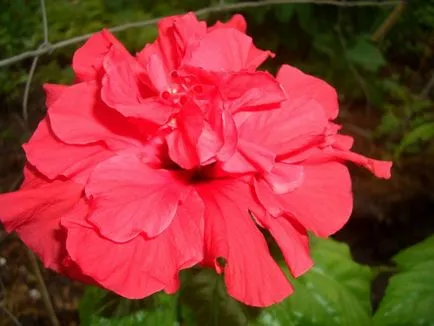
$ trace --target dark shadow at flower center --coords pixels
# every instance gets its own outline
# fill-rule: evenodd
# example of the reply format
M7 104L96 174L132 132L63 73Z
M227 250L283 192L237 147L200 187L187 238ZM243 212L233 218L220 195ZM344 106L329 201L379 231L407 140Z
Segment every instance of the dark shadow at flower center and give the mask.
M196 168L194 170L188 171L189 173L189 183L203 183L213 179L213 176L214 164L210 165Z
M179 177L185 182L189 184L205 183L215 178L214 174L215 164L211 164L206 166L201 166L190 170L186 170L181 167L173 161L166 161L163 168L167 170L173 171L179 173Z

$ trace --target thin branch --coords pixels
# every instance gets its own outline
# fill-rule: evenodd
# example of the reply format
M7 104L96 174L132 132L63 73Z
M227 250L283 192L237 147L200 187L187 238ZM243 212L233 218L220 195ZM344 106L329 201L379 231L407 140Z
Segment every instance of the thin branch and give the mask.
M398 20L402 14L405 8L406 3L405 0L402 0L387 17L384 21L377 29L373 34L371 38L373 40L372 41L376 42L381 41L392 27Z
M30 260L35 273L36 278L39 284L43 301L47 310L52 326L60 326L59 320L58 320L50 297L47 288L40 270L38 261L36 257L33 252L28 249L27 251Z
M7 309L6 308L3 304L0 304L0 307L4 312L16 326L20 326L22 325L14 315Z
M16 326L21 326L21 324L18 320L4 305L4 301L0 302L0 307L4 312ZM5 297L7 293L6 294L6 289L3 282L0 277L0 286L2 294L2 297Z
M30 90L31 85L35 71L36 71L37 65L39 59L39 55L36 55L33 60L29 73L28 79L27 79L25 88L24 93L22 105L22 115L25 122L27 122L28 118L28 101ZM42 30L44 37L44 41L40 47L42 49L50 47L49 43L48 34L48 28L47 15L45 3L45 0L40 0L40 4L42 19Z
M420 95L421 98L428 98L431 91L434 87L434 73L433 73L430 79L422 91Z
M394 6L400 3L400 0L368 1L352 1L330 0L266 0L257 2L251 1L213 6L195 11L196 16L204 15L216 12L233 11L242 9L260 7L269 5L286 4L306 4L329 5L344 7L366 7L370 6L377 7ZM75 44L86 40L95 33L89 33L83 35L64 40L51 45L47 44L34 50L21 53L21 54L0 60L0 67L5 66L30 58L52 52L54 50ZM133 28L139 28L155 24L164 17L159 17L154 19L129 23L117 26L109 29L112 32L118 32Z
M44 38L44 42L45 44L49 44L48 33L48 29L47 14L46 10L45 1L44 0L40 0L40 4L42 19L42 27Z
M35 56L32 63L31 67L29 71L29 75L27 79L23 97L22 108L22 115L25 122L27 122L28 118L28 100L30 91L31 83L32 83L34 74L36 70L37 65L39 58L39 56Z

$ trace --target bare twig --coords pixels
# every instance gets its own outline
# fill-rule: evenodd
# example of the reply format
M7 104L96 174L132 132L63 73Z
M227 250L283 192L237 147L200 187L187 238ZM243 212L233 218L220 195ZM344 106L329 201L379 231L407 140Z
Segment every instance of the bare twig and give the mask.
M25 122L27 122L28 118L28 101L30 90L31 84L33 80L33 77L36 70L37 65L39 58L39 56L35 56L32 63L26 83L23 97L22 108L22 116Z
M31 84L33 80L34 73L35 73L40 55L36 55L33 60L26 83L23 97L22 108L22 115L25 122L27 122L28 118L28 101L30 90ZM46 8L45 4L45 0L40 0L40 4L42 19L42 29L44 42L38 47L41 49L49 49L50 47L48 36L48 24Z
M7 294L6 293L6 289L4 284L1 278L0 279L0 286L2 294L3 295Z
M391 28L396 23L403 12L405 7L405 0L402 0L387 17L385 20L372 35L371 39L375 42L381 41L386 35Z
M357 1L325 0L266 0L262 1L250 1L230 4L218 5L198 10L194 13L199 16L209 14L215 12L232 11L269 5L286 4L292 3L295 4L307 4L330 5L342 7L360 7L375 6L379 7L384 6L393 6L400 3L400 0L368 1L361 0ZM48 53L54 50L75 44L84 41L93 35L93 32L61 41L51 45L47 44L43 47L30 51L24 52L18 55L7 58L0 61L0 67L5 66L30 58ZM159 17L157 18L148 20L129 23L117 26L109 29L112 32L118 32L133 28L139 28L155 24L164 17Z
M44 0L40 0L40 5L42 17L42 27L44 38L44 43L47 44L49 43L48 36L48 26L46 9L45 2Z
M49 315L50 321L53 326L60 326L60 324L58 320L50 297L47 288L40 270L38 261L36 257L33 252L28 249L27 252L33 269L40 288L43 301Z
M423 98L428 98L431 91L434 87L434 74L433 72L430 79L420 94L420 97Z
M18 320L9 310L4 307L4 305L0 303L0 307L3 311L10 319L16 326L21 326L21 324Z
M18 320L4 305L4 301L3 301L1 302L0 303L0 307L3 311L15 325L20 326L21 326L21 324ZM0 285L2 297L3 299L6 295L6 289L3 282L0 277Z

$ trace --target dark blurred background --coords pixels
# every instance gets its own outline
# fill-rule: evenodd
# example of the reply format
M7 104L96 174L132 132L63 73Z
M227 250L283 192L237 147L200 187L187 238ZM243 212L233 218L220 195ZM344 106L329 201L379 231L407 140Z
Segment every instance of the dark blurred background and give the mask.
M355 207L351 222L334 237L348 243L356 260L364 264L383 265L399 250L420 241L434 231L434 0L410 0L391 6L347 7L312 4L291 4L271 5L239 11L248 21L248 33L252 35L258 47L273 50L277 55L276 59L267 62L263 68L275 72L280 64L289 63L326 80L339 90L341 105L340 121L344 126L344 131L356 138L355 150L369 156L394 161L393 178L389 181L378 180L363 171L351 167L354 177ZM11 191L20 185L24 157L20 146L29 137L44 113L44 97L41 86L43 82L70 83L74 77L70 65L72 54L79 43L40 57L30 89L28 104L28 119L23 118L22 107L23 95L32 58L0 68L0 192ZM49 42L55 43L75 36L126 23L195 10L219 3L206 0L162 0L158 1L114 0L46 0L49 36ZM50 325L35 273L26 250L17 238L7 234L0 227L0 325L13 325L17 320L23 325ZM36 48L43 42L40 4L38 0L0 0L0 60ZM78 325L77 307L82 291L82 286L47 271L43 271L44 280L53 299L54 307L62 325ZM144 44L153 40L157 33L155 25L150 27L130 29L116 34L132 52L140 50ZM375 307L382 295L387 279L379 279L374 283L373 302ZM227 12L201 17L211 21L228 19L234 12Z

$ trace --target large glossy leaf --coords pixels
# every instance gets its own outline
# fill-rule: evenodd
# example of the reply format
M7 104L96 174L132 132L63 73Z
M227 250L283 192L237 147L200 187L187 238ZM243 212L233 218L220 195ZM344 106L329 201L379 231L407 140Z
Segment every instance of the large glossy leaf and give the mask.
M118 318L108 318L93 316L91 323L92 326L138 326L149 325L174 326L178 325L176 321L173 316L168 313L159 309L156 311L151 311L141 310L133 313L127 316L122 317Z
M424 241L403 251L397 255L393 259L396 263L399 270L397 274L391 277L386 292L374 317L374 324L377 326L392 326L434 325L434 235Z
M80 303L79 311L80 319L80 325L85 326L113 326L166 325L171 326L177 324L176 297L162 293L158 293L150 297L143 300L130 300L124 299L114 294L95 287L88 287Z
M372 273L369 267L360 265L352 260L348 246L330 239L312 239L312 253L315 263L314 267L303 276L293 281L295 290L294 294L280 304L273 306L262 311L257 324L267 326L293 326L297 325L304 326L368 326L372 324L370 297L370 285Z
M181 291L180 298L182 313L182 325L187 326L205 325L210 326L239 326L250 325L250 320L256 317L259 312L258 309L247 307L234 299L228 295L221 276L216 274L213 270L205 269L197 270L186 271L186 273Z

